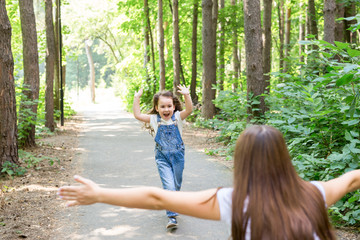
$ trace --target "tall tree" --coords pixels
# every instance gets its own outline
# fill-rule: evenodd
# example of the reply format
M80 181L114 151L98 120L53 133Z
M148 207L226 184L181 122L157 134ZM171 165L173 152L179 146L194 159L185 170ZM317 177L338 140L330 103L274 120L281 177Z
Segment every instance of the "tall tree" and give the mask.
M21 24L23 47L24 76L24 85L23 96L27 99L22 99L20 106L20 111L22 114L26 114L30 111L32 115L32 121L30 121L24 117L20 119L22 126L28 126L23 128L24 135L24 139L22 140L22 144L27 147L35 146L35 130L37 114L37 101L39 97L39 64L38 55L37 38L36 25L33 4L33 0L19 0L19 4ZM30 99L31 103L27 104Z
M336 4L335 0L325 0L324 3L324 40L328 42L333 44L335 40L335 20L336 8Z
M159 51L160 71L160 91L165 90L165 65L164 45L164 36L163 17L163 4L162 0L158 0L158 30L159 38L158 36L159 42Z
M224 14L221 14L221 18L219 18L219 23L220 21L219 28L220 33L219 42L219 71L218 84L217 84L220 90L223 90L224 88L225 67L225 19ZM220 0L220 12L222 12L224 10L225 6L225 0Z
M356 23L356 20L354 19L350 21L345 21L345 38L346 42L352 43L356 43L356 34L358 33L350 31L349 28L352 25ZM345 8L345 16L346 18L355 16L356 14L356 4L353 2L348 2Z
M285 52L284 57L287 58L290 56L290 47L291 23L291 8L287 8L286 14L285 37ZM287 72L289 67L289 61L285 61L284 64L284 72Z
M247 85L247 92L248 106L247 111L249 115L249 120L253 117L258 117L265 113L266 108L264 98L262 95L265 91L265 82L263 76L263 69L262 50L263 46L262 41L262 37L260 4L260 0L244 0L244 25L245 39L246 61Z
M285 16L284 9L284 0L279 0L278 9L277 7L278 15L279 34L280 47L279 45L279 67L280 71L284 72L284 31L285 28L284 27L285 19L284 21Z
M54 102L53 85L54 81L55 47L55 37L53 21L53 7L52 0L45 0L45 11L46 33L46 40L47 44L46 57L46 78L45 101L45 109L46 113L45 118L45 125L49 130L53 132L55 128L54 117Z
M190 88L190 92L193 104L196 105L198 102L198 97L196 92L197 78L197 34L198 18L198 14L199 0L193 0L193 14L192 35L192 45L191 60L192 72Z
M15 95L15 87L13 71L14 71L14 62L11 47L11 27L7 13L5 3L5 1L0 1L0 77L0 168L7 161L18 164L18 158L17 127L16 102Z
M272 0L263 0L264 10L263 17L264 35L263 62L263 67L265 86L265 91L269 93L270 83L270 76L269 74L271 70L271 42L272 38L271 34L272 14Z
M86 40L85 43L85 47L86 53L88 60L88 62L90 70L90 81L89 83L91 95L91 100L94 104L95 102L95 68L93 59L90 46L89 47L88 40Z
M177 87L180 83L180 49L179 28L179 17L178 8L179 10L178 4L178 0L173 0L173 67L174 71L173 88L174 93L179 97L182 95L177 91Z
M237 16L236 12L237 14L236 8L237 4L237 0L231 0L231 5L233 8L233 17L232 19L234 23L232 29L233 35L232 33L233 39L233 52L232 50L233 59L232 63L233 67L233 71L232 90L235 92L238 87L238 83L240 68L240 61L238 51L238 35Z
M335 24L335 41L342 42L344 41L344 26L345 28L344 20L340 21L336 21ZM342 18L344 17L345 10L344 5L344 3L342 3L336 2L336 13L335 19Z
M55 64L54 73L54 110L59 111L60 111L60 33L59 19L60 17L60 0L56 0L55 17L55 59L54 66Z
M301 0L300 2L300 7L299 24L299 41L301 41L305 40L305 26L304 15L302 9L304 9L304 4ZM304 60L304 58L303 54L305 50L305 46L301 44L299 47L299 51L300 61L303 62Z
M315 0L308 0L308 29L309 27L308 33L314 35L317 40L318 38L318 33L317 20L315 4Z
M213 102L216 93L212 86L216 84L216 35L213 16L214 14L214 5L212 0L202 0L202 22L203 26L202 30L203 64L203 76L202 83L203 89L202 116L206 119L212 118L215 114L215 106Z
M147 66L150 60L150 53L151 53L153 78L153 92L155 93L157 90L157 84L155 75L156 71L155 62L155 58L154 45L150 20L150 11L149 7L148 0L144 0L144 4L145 22L144 32L145 38L144 46L145 50L144 57L144 64L146 69L147 75L148 73L148 68Z

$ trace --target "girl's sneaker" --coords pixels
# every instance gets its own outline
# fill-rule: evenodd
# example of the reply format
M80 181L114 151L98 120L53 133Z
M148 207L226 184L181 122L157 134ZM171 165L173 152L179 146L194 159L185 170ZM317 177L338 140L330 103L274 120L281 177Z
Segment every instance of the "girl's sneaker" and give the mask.
M169 217L169 220L166 226L167 229L176 228L178 224L176 218L174 217Z

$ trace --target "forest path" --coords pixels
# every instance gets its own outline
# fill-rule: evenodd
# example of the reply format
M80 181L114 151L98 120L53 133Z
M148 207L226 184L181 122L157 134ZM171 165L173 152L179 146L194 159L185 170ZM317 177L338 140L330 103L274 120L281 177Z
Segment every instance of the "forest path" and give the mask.
M162 186L154 159L154 141L147 131L141 130L141 124L129 113L120 108L120 100L113 97L111 92L97 93L97 104L89 104L79 101L75 104L75 110L83 117L82 130L79 139L79 147L82 151L78 158L82 175L91 179L105 187ZM199 219L182 215L178 217L179 226L177 230L170 232L166 231L165 226L168 221L164 211L154 211L134 209L129 209L101 204L66 209L64 214L69 227L65 230L68 239L86 239L90 240L107 239L228 239L228 228L221 222ZM230 186L232 182L232 174L231 170L218 162L212 160L204 154L188 146L185 141L186 151L182 191L193 191L222 186Z

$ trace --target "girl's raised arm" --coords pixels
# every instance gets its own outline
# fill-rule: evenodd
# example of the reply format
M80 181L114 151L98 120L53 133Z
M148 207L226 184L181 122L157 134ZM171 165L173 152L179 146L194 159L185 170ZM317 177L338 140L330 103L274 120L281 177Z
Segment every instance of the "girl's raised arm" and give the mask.
M185 104L185 108L184 110L180 112L180 116L182 120L183 120L189 116L192 112L193 108L192 101L190 95L189 89L187 87L180 85L177 87L180 89L177 91L183 95L184 95Z
M135 118L140 121L148 123L150 122L150 115L146 114L142 114L140 110L140 98L143 92L143 91L142 87L137 93L136 91L134 95L133 108L133 113Z
M327 206L331 206L331 205L336 203L339 200L346 194L350 192L354 191L360 188L360 170L355 170L346 173L343 175L337 178L330 180L326 182L321 182L325 190L326 200L326 202Z
M97 203L103 203L131 208L135 208L159 210L167 209L168 210L195 217L214 220L220 220L220 212L218 202L216 196L217 189L211 189L203 191L193 192L169 191L154 187L145 187L118 189L102 188L92 181L75 175L75 180L83 185L77 186L66 186L59 188L58 193L61 199L68 201L67 206L86 205Z

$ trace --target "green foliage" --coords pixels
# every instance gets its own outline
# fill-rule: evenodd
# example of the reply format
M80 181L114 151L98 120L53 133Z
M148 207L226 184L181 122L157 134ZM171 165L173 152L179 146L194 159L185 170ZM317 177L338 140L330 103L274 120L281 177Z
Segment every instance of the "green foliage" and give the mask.
M31 152L27 152L22 150L19 150L19 158L26 164L26 168L31 168L40 169L38 166L40 162L47 160L50 166L52 166L54 163L56 159L57 158L54 158L46 156L34 156ZM58 159L57 161L59 161Z
M4 173L10 176L11 177L17 176L21 176L25 174L26 173L26 169L22 167L19 167L17 164L9 162L10 161L5 161L3 165L2 166L1 173Z

